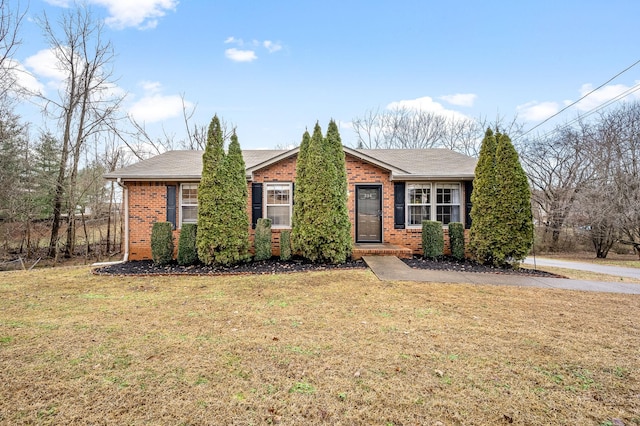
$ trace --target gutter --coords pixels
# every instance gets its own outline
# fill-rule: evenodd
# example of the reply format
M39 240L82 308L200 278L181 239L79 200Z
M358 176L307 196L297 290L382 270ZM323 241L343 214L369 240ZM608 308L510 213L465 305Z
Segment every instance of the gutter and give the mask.
M461 181L466 181L475 179L473 174L444 175L425 175L409 174L405 175L397 174L393 174L390 179L392 181L413 181L436 180L443 180L456 182Z
M128 187L122 183L121 178L117 178L116 183L123 189L124 219L124 253L123 260L116 263L123 263L128 261L129 255L129 216Z

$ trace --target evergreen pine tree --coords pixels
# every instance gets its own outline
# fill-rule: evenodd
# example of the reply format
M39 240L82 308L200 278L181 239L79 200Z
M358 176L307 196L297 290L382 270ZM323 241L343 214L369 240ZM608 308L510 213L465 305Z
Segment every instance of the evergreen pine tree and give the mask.
M497 140L495 173L496 177L496 188L498 203L493 212L495 216L495 229L496 245L493 256L493 263L499 266L511 265L515 266L526 257L533 243L533 227L531 205L531 194L527 177L520 163L518 155L508 135L502 133Z
M531 196L527 178L520 164L517 152L507 135L498 133L494 136L492 131L488 129L484 138L475 172L474 189L471 199L472 203L471 217L473 219L470 232L470 251L478 261L499 266L515 265L527 255L532 243L533 229L530 200Z
M346 204L346 168L339 134L335 125L330 126L330 133L325 139L317 122L310 140L305 134L298 159L296 182L296 198L294 198L294 214L295 218L292 236L295 250L303 256L314 262L324 262L339 263L345 261L351 250L350 224Z
M245 166L237 136L235 130L231 137L227 155L223 157L219 174L219 188L217 200L218 210L217 208L221 244L214 252L214 262L227 265L239 262L249 258L249 219L247 209L247 200L248 196Z
M296 178L293 201L294 201L293 210L291 241L292 249L294 253L301 253L303 247L307 244L306 227L298 225L302 223L302 216L305 212L305 199L304 195L307 184L307 161L308 153L311 137L308 131L305 129L296 162Z
M495 245L495 238L493 234L496 225L493 214L498 202L497 198L495 176L496 154L496 138L491 129L487 129L482 143L478 160L475 170L474 188L471 197L472 207L471 212L472 224L470 230L469 251L476 260L482 263L492 263L492 249Z
M326 251L330 253L331 260L335 263L343 263L351 254L352 248L351 225L349 218L347 205L348 201L347 188L348 190L346 163L345 156L338 127L334 120L330 120L325 140L327 155L331 164L336 168L335 181L329 185L331 192L331 201L333 213L333 221L329 221L329 228L327 232L331 234L331 240L327 241Z
M217 201L220 184L218 174L224 155L224 143L222 131L219 119L216 114L209 125L207 141L202 161L203 165L201 180L198 187L198 216L197 239L198 257L205 264L210 265L214 263L214 253L221 244L219 237L220 233L220 223L217 208Z

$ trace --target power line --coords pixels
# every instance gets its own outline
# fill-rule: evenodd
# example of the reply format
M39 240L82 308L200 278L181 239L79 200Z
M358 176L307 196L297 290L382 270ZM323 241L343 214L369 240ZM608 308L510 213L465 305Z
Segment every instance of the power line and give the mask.
M587 97L603 87L627 71L635 66L640 63L640 59L634 63L618 73L614 76L594 89L590 91L577 100L570 104L566 106L562 109L535 126L530 129L518 137L518 139L523 137L532 131L541 126L553 118L557 116L569 108L575 105ZM609 105L610 101L607 101L605 104Z
M579 121L584 118L588 117L594 113L631 94L640 90L640 83L637 84L611 99L595 107L584 114L580 115L574 119L555 129L550 131L542 136L543 139L553 134L559 129L564 129L570 127L575 123Z

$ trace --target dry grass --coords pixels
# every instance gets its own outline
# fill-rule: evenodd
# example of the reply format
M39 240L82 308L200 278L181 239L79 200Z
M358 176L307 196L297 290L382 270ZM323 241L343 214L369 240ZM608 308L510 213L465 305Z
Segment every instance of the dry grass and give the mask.
M448 425L525 424L607 425L619 418L626 425L640 424L640 297L635 296L510 287L379 282L369 271L322 272L286 275L221 277L97 277L86 268L60 268L53 270L1 273L0 283L0 424L284 424Z

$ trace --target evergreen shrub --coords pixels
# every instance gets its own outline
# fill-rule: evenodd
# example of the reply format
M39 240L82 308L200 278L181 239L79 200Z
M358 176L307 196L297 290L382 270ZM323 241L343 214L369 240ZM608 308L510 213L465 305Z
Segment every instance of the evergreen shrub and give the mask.
M441 222L426 220L422 222L422 237L423 255L425 258L434 259L442 256L444 252L444 236Z
M178 245L177 263L181 265L190 265L194 264L198 261L196 240L197 238L197 224L183 224L180 234Z
M452 222L448 224L450 246L451 254L454 259L459 260L463 260L465 257L465 248L464 231L464 227L462 223L458 222Z
M283 230L280 234L280 260L286 261L290 259L292 254L291 251L291 231L287 230Z
M272 255L271 234L271 219L265 218L261 218L257 220L255 232L255 253L254 260L257 261L269 259Z
M151 240L152 259L155 264L161 265L165 265L171 262L173 258L174 245L172 232L173 226L170 222L155 222L152 227Z

